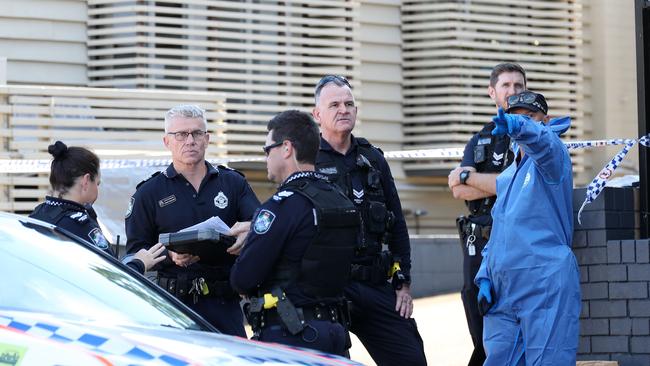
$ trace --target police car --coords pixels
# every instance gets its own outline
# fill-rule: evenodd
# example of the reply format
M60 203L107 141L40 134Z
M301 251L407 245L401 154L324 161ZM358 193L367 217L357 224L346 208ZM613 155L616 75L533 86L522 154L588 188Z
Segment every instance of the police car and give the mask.
M257 342L221 334L202 318L145 278L87 242L82 241L51 225L24 217L0 212L0 352L0 364L31 365L248 365L361 365L348 359L302 349Z

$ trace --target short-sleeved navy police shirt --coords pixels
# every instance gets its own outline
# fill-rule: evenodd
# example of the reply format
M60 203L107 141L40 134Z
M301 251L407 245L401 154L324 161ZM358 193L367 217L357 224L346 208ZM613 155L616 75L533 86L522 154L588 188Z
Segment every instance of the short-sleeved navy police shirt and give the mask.
M250 221L253 214L259 205L259 201L243 176L237 171L220 166L216 168L206 162L207 173L200 185L198 192L182 175L177 173L172 164L164 171L151 177L140 185L131 199L125 220L127 239L127 253L134 253L143 248L148 248L157 243L159 234L175 232L201 222L214 216L219 216L229 227L239 221ZM175 265L169 260L165 260L162 266L165 272L181 272L186 270ZM190 272L200 272L208 269L199 262L186 268ZM221 265L230 266L236 258L229 254Z

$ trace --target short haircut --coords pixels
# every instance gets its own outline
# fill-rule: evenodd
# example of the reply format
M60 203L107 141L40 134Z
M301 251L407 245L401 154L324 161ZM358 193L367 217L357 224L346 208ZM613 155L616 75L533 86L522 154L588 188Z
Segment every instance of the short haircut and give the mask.
M198 106L194 105L179 105L172 108L165 113L165 119L164 128L166 133L169 132L169 127L172 119L179 117L198 119L202 119L204 126L204 130L208 131L207 130L207 122L204 110Z
M74 185L77 178L89 174L93 182L99 174L100 161L97 155L85 148L73 146L69 147L61 141L56 141L55 144L49 145L48 152L54 157L51 166L49 181L53 190L63 194L67 193L70 188Z
M314 94L315 100L315 104L318 104L319 97L322 90L328 84L332 83L340 87L347 86L351 91L352 88L349 82L345 77L338 75L326 75L322 77L316 85Z
M495 66L492 70L490 78L490 86L494 87L497 83L500 75L507 72L516 72L520 73L523 77L524 81L524 87L526 87L527 81L525 70L518 64L505 62L507 63L501 63Z
M300 163L311 164L315 164L316 158L320 144L319 130L317 125L312 118L310 114L296 110L287 110L277 115L270 120L267 125L267 130L272 132L272 139L276 142L280 142L286 140L290 140L296 151L296 158Z

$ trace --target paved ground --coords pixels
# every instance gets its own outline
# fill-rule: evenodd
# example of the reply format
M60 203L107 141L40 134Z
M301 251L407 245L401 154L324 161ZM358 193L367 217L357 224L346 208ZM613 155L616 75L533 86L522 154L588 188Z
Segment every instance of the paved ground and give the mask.
M428 364L434 366L465 366L473 349L471 339L467 329L467 325L459 292L454 294L443 295L420 299L416 299L413 317L416 319L424 343ZM351 351L351 358L367 365L375 365L361 343L353 336L353 345Z

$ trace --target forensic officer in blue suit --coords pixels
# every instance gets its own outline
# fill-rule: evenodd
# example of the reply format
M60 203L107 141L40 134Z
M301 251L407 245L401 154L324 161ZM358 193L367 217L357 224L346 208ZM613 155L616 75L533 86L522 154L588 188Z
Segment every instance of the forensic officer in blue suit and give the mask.
M373 146L365 139L356 137L351 134L356 122L357 109L349 82L342 76L326 75L317 83L315 90L315 105L312 114L321 127L321 143L316 162L316 170L329 176L355 204L360 210L363 223L353 262L350 285L346 288L345 295L352 302L350 330L356 334L378 365L425 365L426 361L423 344L415 320L411 318L413 304L410 292L410 243L406 224L392 174L381 150ZM383 251L383 245L387 245L390 251Z
M307 113L291 110L279 114L268 123L268 133L264 150L267 156L268 179L280 184L277 192L261 206L255 217L244 247L232 270L231 279L234 288L250 298L247 315L257 340L310 348L329 353L345 355L350 345L346 325L348 321L347 305L343 297L344 287L348 284L351 262L359 231L359 214L354 204L321 174L314 172L314 164L319 144L318 126Z
M461 295L468 325L474 348L467 366L482 366L485 360L482 337L483 333L483 317L479 312L477 300L478 289L473 282L482 261L481 251L487 243L492 225L491 210L496 200L496 178L513 160L513 153L509 150L510 140L507 135L493 136L491 133L495 126L491 120L477 133L466 144L460 166L452 170L448 177L448 184L455 199L464 199L470 214L461 216L456 219L463 258L463 284ZM494 67L491 73L488 89L488 94L498 108L507 108L507 98L526 90L526 72L520 65L513 63L500 63Z
M201 108L191 105L182 105L170 109L165 116L165 134L162 140L172 156L172 164L165 170L140 183L131 199L126 215L127 252L132 253L142 248L147 248L157 243L159 234L175 232L217 215L229 226L250 220L259 202L243 175L236 171L222 166L214 167L205 160L205 153L209 140L205 113ZM157 283L176 296L224 333L244 337L243 316L239 304L239 296L229 285L230 269L236 257L230 253L221 257L214 263L201 263L200 258L189 254L181 254L168 251L169 259L159 264Z
M52 188L52 194L47 196L44 202L35 208L30 217L44 221L57 226L78 237L91 243L111 256L115 256L98 223L96 213L92 206L97 198L101 179L99 158L91 151L82 147L74 146L69 147L61 141L57 141L48 147L48 152L54 157L51 163L49 180ZM146 250L142 249L133 255L122 259L123 263L142 274L156 264L165 259L161 254L164 248L159 244Z
M487 357L484 366L521 365L575 365L579 331L579 316L581 305L578 267L571 249L573 226L572 201L572 165L567 149L558 136L571 126L568 117L548 121L546 99L540 94L526 91L508 98L509 107L506 114L501 108L493 120L496 125L493 135L507 134L517 146L515 150L516 161L497 177L497 200L492 211L493 223L491 237L483 252L483 261L474 282L479 286L478 302L485 314L483 340Z

